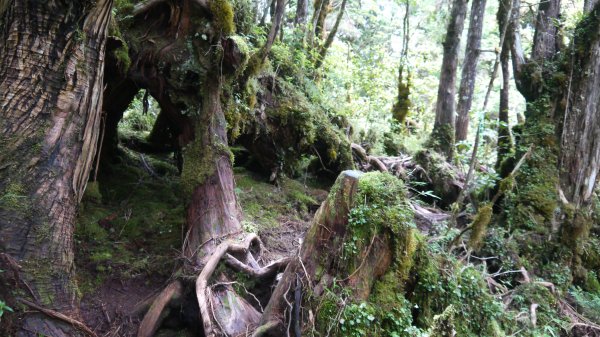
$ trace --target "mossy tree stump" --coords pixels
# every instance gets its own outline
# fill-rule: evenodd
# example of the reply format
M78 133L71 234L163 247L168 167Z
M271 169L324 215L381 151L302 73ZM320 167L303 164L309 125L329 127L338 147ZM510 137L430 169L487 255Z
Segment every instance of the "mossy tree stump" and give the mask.
M413 215L404 201L406 197L402 182L389 174L375 172L366 174L356 171L344 171L338 178L327 199L318 210L297 256L291 261L277 286L261 319L261 327L255 335L282 336L291 325L297 334L301 327L315 324L319 330L319 311L325 297L329 294L331 289L343 288L353 301L366 301L371 294L374 285L377 280L392 269L398 272L399 278L405 278L412 264L405 261L411 261L415 250L414 233L410 225ZM306 322L309 310L317 316L317 322ZM300 307L306 313L300 315Z

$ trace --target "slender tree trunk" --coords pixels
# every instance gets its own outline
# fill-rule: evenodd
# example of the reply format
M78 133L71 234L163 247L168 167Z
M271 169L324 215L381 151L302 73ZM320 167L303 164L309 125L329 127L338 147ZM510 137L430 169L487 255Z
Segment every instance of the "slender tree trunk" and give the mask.
M496 168L497 172L501 172L502 163L510 154L512 146L512 140L509 123L509 106L510 76L509 67L511 42L510 37L504 40L500 56L500 62L502 73L502 87L500 93L500 100L498 124L498 146ZM507 24L507 20L511 19L512 13L508 11L511 6L511 0L505 0L500 2L497 18L498 26L502 29ZM510 20L507 25L511 25ZM511 29L510 26L506 29Z
M325 22L327 17L332 10L331 5L331 0L315 0L315 9L313 21L314 23L314 37L319 41L324 40L325 36Z
M335 38L338 29L344 14L347 2L347 0L343 0L335 23L324 44L320 49L319 53L316 60L315 69L319 69L322 65L328 50L332 44Z
M430 143L432 148L444 154L449 161L453 158L455 130L455 96L456 90L455 85L460 41L467 9L468 0L454 0L448 25L446 37L443 44L444 51L438 91L434 129L431 136Z
M456 135L456 141L461 141L466 140L468 132L469 120L469 114L473 99L473 93L476 79L478 62L481 51L481 41L486 4L486 0L473 0L471 9L470 20L466 50L465 58L463 64L461 81L459 91L457 108Z
M99 129L106 33L112 6L111 0L73 2L53 0L49 1L12 1L2 16L0 32L0 168L0 248L5 262L7 258L20 266L16 271L21 296L40 305L70 315L78 316L77 286L74 277L73 250L73 230L76 207L85 189L95 152ZM25 312L19 324L18 336L36 336L40 334L54 336L72 336L77 334L70 325L55 321L39 313ZM3 295L10 289L4 278Z
M500 93L500 100L498 124L498 149L496 166L496 170L499 172L503 162L510 154L512 146L512 141L509 123L509 100L510 82L509 61L510 55L509 44L506 39L502 49L500 58L503 80L502 87Z

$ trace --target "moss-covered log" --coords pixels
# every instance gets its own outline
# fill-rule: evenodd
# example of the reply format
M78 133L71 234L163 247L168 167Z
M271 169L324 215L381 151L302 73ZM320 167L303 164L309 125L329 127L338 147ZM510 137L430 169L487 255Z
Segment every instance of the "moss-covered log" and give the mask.
M328 117L328 113L323 106L316 102L311 101L300 88L277 77L266 75L260 77L254 84L253 92L247 94L249 102L250 114L237 111L230 111L229 119L233 121L234 129L237 125L237 137L236 142L246 147L257 160L261 167L269 174L275 172L293 175L298 174L301 163L301 159L315 156L318 162L316 170L334 177L342 171L353 167L350 144L346 136L332 122Z

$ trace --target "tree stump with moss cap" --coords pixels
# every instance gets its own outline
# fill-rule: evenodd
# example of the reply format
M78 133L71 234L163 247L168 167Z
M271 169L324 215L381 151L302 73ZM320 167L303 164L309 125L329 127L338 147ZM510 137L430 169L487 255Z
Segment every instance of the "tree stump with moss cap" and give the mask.
M364 301L368 299L376 281L392 268L400 274L407 275L412 265L412 256L415 250L414 233L410 225L413 215L407 202L405 189L402 181L389 174L376 172L363 174L357 171L344 171L338 178L327 199L318 210L297 256L289 265L273 293L261 320L261 327L255 331L255 336L281 336L286 334L286 329L302 326L301 317L309 318L309 310L318 317L315 325L318 330L325 330L328 323L319 321L321 316L319 311L330 294L329 290L342 286L354 301ZM301 308L307 312L303 316L298 313ZM344 310L338 305L339 311Z

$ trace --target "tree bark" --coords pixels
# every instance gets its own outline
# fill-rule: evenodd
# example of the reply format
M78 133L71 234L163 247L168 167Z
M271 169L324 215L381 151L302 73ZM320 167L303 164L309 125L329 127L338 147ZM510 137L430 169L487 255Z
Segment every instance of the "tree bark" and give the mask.
M294 25L296 26L303 27L305 26L307 22L308 8L308 0L298 0L297 3L296 10L296 14L294 20Z
M592 11L592 10L598 2L598 0L584 0L584 12L588 13L588 12Z
M431 147L445 155L449 161L453 157L455 138L455 96L456 90L455 85L460 41L467 9L468 0L454 0L447 29L447 33L443 44L444 50L437 98L435 122L430 141Z
M218 243L218 239L241 233L241 212L234 193L235 186L230 155L227 145L226 124L220 101L221 87L218 79L213 79L206 84L202 94L204 101L200 118L194 120L195 130L195 140L186 147L183 153L184 159L182 177L184 188L191 192L191 199L187 211L187 224L189 232L184 247L184 254L192 264L201 265L202 258L214 250Z
M541 1L538 8L532 52L531 56L531 60L539 63L543 61L552 59L559 49L558 44L558 28L556 22L560 15L560 0L549 0L547 1Z
M560 163L562 191L567 201L577 209L589 207L598 178L598 173L600 169L600 93L598 89L600 85L600 34L598 33L600 9L600 5L596 5L582 27L586 32L575 37L576 58L571 66L571 81L564 99L566 103L564 110L564 122L562 130Z
M2 251L19 265L18 272L19 284L25 286L20 294L38 305L73 316L78 316L77 286L74 277L73 250L73 230L76 207L85 189L95 152L99 129L106 33L112 6L111 0L73 2L53 0L44 2L30 1L12 1L2 16L0 36L0 149L0 247ZM17 336L35 336L39 334L55 336L73 336L79 334L72 326L35 312L26 312L18 325ZM8 290L7 279L3 279L3 297Z
M461 141L466 140L468 132L469 122L469 114L473 99L473 93L476 79L478 62L481 51L481 41L486 4L486 0L474 0L471 7L470 20L465 57L463 63L461 81L459 91L457 108L456 135L456 141Z

